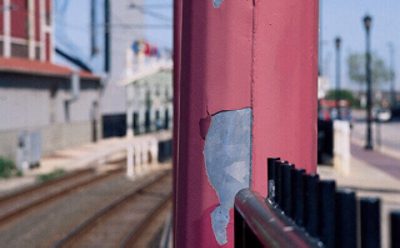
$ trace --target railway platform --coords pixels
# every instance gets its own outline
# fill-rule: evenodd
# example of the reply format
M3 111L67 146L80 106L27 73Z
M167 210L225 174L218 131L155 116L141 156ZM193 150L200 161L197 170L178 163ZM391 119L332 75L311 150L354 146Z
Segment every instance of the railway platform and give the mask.
M8 247L147 247L152 243L158 243L162 238L162 229L172 206L172 179L171 162L167 159L160 163L158 159L153 159L148 148L140 150L140 154L135 152L142 141L147 144L155 139L162 143L167 139L171 138L168 132L139 136L131 140L121 139L106 140L95 144L81 146L55 153L60 158L56 160L54 155L48 159L46 166L27 174L18 180L26 178L34 178L42 173L58 169L64 169L67 173L57 178L39 183L31 184L18 182L9 187L13 190L0 195L0 243ZM135 177L126 177L126 155L123 150L128 144L135 146L134 161L140 155L139 163L135 163ZM11 183L15 178L2 183ZM58 162L51 164L52 159Z
M351 146L351 152L350 171L348 175L341 174L332 167L330 166L318 166L318 172L322 179L332 179L336 180L338 187L345 188L349 188L353 190L361 197L379 197L382 202L381 220L382 220L381 230L382 238L382 247L388 247L389 237L389 213L393 210L400 209L400 175L400 160L394 157L392 157L378 151L366 151L361 147L359 142L353 142Z
M147 134L136 136L130 141L125 137L104 139L97 142L79 145L60 150L43 157L40 162L40 167L25 171L22 176L5 179L0 180L0 196L35 184L39 176L57 171L61 171L66 173L90 167L100 167L97 169L102 169L107 167L106 162L122 160L126 158L126 147L128 143L136 144L150 138L161 139L168 139L172 135L170 131L162 131L160 132Z

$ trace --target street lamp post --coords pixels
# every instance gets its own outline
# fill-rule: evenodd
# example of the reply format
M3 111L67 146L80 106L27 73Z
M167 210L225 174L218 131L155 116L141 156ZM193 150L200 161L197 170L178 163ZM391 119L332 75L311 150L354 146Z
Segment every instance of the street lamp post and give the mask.
M395 83L395 64L394 60L395 52L394 48L393 43L390 42L388 45L389 49L390 61L390 91L391 105L393 108L396 104L396 100Z
M340 85L341 77L341 73L340 62L341 64L340 57L341 39L340 37L336 37L335 39L336 57L336 84L335 97L337 113L337 117L340 121L341 117L340 104L340 92L339 92L341 88Z
M372 127L371 129L372 121L372 91L371 70L371 61L370 40L370 31L372 20L371 16L367 15L363 18L364 25L366 32L366 71L367 93L367 117L366 142L365 149L368 150L373 150L372 135Z

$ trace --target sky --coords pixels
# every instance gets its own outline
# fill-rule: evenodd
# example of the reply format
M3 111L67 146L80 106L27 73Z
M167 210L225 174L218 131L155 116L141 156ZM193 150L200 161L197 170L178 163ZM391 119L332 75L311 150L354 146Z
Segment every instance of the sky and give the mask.
M69 54L76 56L91 67L95 72L99 72L103 66L103 57L99 56L91 57L90 40L90 0L54 0L54 4L53 9L54 17L53 19L55 31L54 33L56 46L62 49ZM99 24L98 29L99 34L104 30L101 24L104 23L103 17L99 15L96 22ZM104 47L103 36L100 34L97 39L100 50L102 51ZM66 63L65 60L58 56L55 56L55 63ZM98 10L103 11L102 5L103 1L101 0L101 6L99 3ZM68 62L67 64L71 66Z
M173 12L173 0L144 0L145 6L149 6L147 9L151 10L170 19L170 21L161 21L150 16L146 16L145 21L150 24L171 24L171 28L155 29L151 29L146 31L146 35L147 39L153 43L158 45L160 47L172 48L172 34ZM156 6L153 9L152 6Z
M358 88L348 79L347 64L347 57L352 53L361 53L365 51L365 31L363 26L362 19L367 13L372 16L373 20L371 33L372 41L372 50L389 64L389 53L388 42L394 43L395 71L397 75L396 86L400 91L400 0L320 0L321 8L322 34L322 71L330 80L332 84L335 80L335 62L334 39L339 35L342 39L342 86L348 88ZM58 27L63 27L56 30L56 38L62 46L79 54L82 58L95 66L101 68L101 57L92 58L89 53L89 20L90 0L55 0L55 7L58 11L55 19ZM144 22L153 27L144 31L145 39L161 48L165 47L172 48L172 0L143 0L144 8L152 13L145 15ZM64 12L64 16L60 16L59 10L63 8L63 4L69 5ZM103 20L99 16L99 32L103 31L100 26ZM98 0L100 12L103 0ZM102 48L101 36L98 44ZM131 0L135 3L140 0ZM114 5L118 1L112 1Z
M70 54L74 54L91 67L96 72L101 72L104 58L102 52L97 56L91 56L90 41L90 0L54 0L54 21L56 45ZM150 28L143 30L144 37L132 37L132 40L145 38L149 42L157 46L161 49L165 48L172 49L172 0L142 0L144 2L143 6L144 10L148 14L144 14L144 22ZM103 35L104 31L104 7L103 9L104 0L96 0L98 14L96 19L98 36L97 43L100 51L103 51L104 47ZM70 64L60 57L56 56L55 63ZM118 0L113 0L110 4L118 4ZM133 3L140 3L141 0L132 0Z
M355 84L350 81L348 77L347 66L347 59L348 55L355 52L360 53L365 52L365 31L362 20L367 13L372 16L371 41L372 50L376 53L389 64L390 55L388 45L389 42L393 43L395 52L394 55L396 65L395 70L397 75L396 88L400 90L400 3L399 0L320 0L321 7L322 27L322 42L323 72L334 84L335 80L335 58L334 39L339 35L342 39L342 86L352 88Z
M388 43L392 43L394 47L395 71L398 76L396 81L396 88L400 90L400 0L320 0L321 8L322 34L322 59L323 71L333 84L335 81L335 60L334 39L338 36L342 37L341 75L343 87L350 88L359 88L348 78L347 65L347 57L352 53L363 53L365 50L365 31L362 20L366 14L372 15L373 21L371 33L372 50L388 64L390 59ZM149 30L147 33L150 40L160 45L171 47L172 35L172 30ZM144 0L149 3L172 4L172 0ZM162 9L161 13L172 17L172 9ZM146 21L155 21L150 18ZM389 88L389 84L383 87Z

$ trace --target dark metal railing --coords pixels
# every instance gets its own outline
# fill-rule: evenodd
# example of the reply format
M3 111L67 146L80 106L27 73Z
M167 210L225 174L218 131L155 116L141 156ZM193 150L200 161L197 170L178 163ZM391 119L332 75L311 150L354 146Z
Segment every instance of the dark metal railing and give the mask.
M265 201L258 193L253 192L248 189L243 189L236 195L235 202L235 211L234 215L235 229L235 247L247 248L266 247L322 247L322 243L317 240L312 238L285 215L270 203Z
M381 247L381 241L381 204L379 198L371 197L363 197L358 199L355 192L349 189L337 189L335 181L331 180L320 180L319 174L306 174L305 170L295 168L295 165L277 158L268 158L268 196L266 201L258 194L246 189L239 192L235 199L235 247L360 247ZM391 230L390 247L400 247L400 211L392 212L390 216Z

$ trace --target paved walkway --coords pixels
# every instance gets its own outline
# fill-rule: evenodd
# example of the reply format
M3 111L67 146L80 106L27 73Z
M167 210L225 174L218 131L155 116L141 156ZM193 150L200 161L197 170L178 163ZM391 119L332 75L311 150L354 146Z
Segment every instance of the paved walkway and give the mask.
M66 171L71 171L91 166L98 166L103 164L107 161L113 161L123 159L126 155L126 145L130 143L134 144L142 142L146 142L150 139L160 140L161 139L171 139L171 131L164 131L158 133L148 134L134 137L132 141L129 141L125 138L113 138L101 140L96 143L90 143L72 147L54 152L51 155L45 156L41 159L41 164L39 168L34 169L24 172L24 176L7 179L0 179L0 195L31 185L37 182L37 176L43 174L49 173L59 169Z
M369 151L365 149L359 145L353 143L351 146L351 154L356 158L386 173L390 176L400 180L400 159L395 158L384 154L378 151Z
M350 163L350 172L347 176L340 173L331 166L319 166L318 171L322 179L334 179L339 187L352 189L356 192L358 197L378 197L382 200L381 215L382 224L381 228L382 238L382 247L388 247L389 233L389 213L394 210L400 210L400 160L375 150L373 151L365 151L360 144L352 143L351 148L352 157Z

